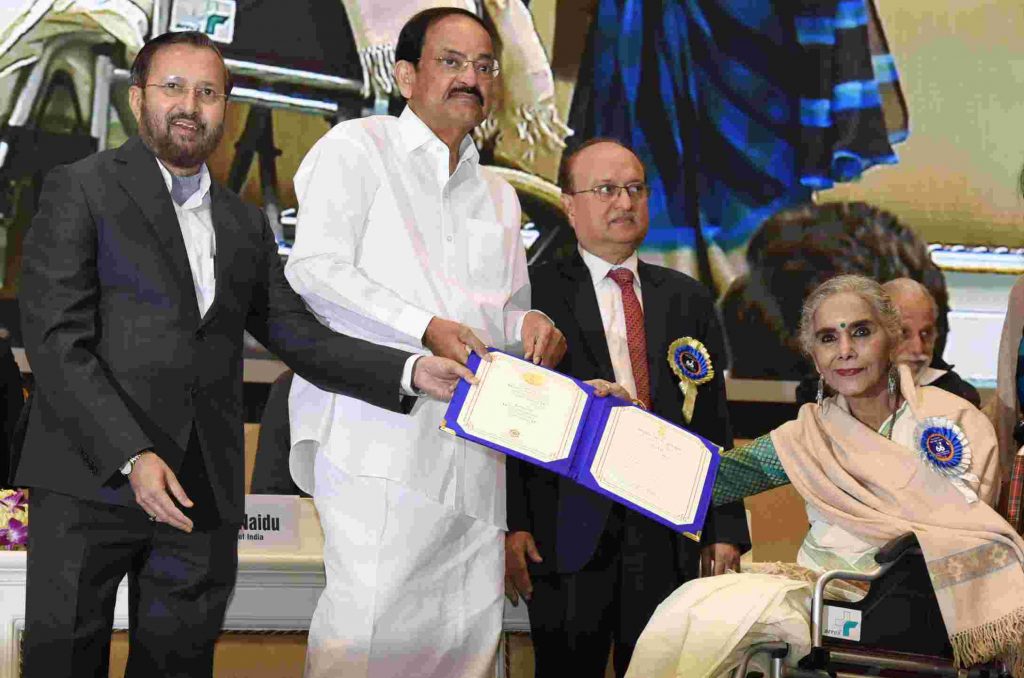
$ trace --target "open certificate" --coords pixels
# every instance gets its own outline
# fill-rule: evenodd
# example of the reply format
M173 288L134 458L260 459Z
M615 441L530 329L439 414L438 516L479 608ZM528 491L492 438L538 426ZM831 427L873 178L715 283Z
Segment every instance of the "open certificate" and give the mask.
M698 538L708 507L721 448L703 438L619 398L594 396L592 387L577 380L493 349L491 363L471 354L468 364L479 380L475 387L463 381L457 386L441 429L565 476L693 538Z

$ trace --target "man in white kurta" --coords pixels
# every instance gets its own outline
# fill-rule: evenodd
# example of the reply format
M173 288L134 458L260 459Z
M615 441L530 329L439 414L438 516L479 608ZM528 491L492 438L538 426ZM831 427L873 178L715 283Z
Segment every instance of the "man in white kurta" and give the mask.
M535 361L550 364L564 351L564 340L545 315L529 311L530 289L520 231L520 206L511 186L479 164L479 154L467 133L483 119L496 69L489 35L476 18L446 9L402 31L422 32L417 55L408 56L409 40L399 39L397 79L409 104L399 118L380 116L345 122L331 129L306 156L294 180L300 203L296 242L286 268L287 279L322 321L337 331L416 352L453 353L464 362L470 346L484 344L515 352L524 344ZM322 391L296 376L291 393L292 475L299 486L313 495L324 528L327 583L311 623L305 676L484 676L493 670L503 608L504 460L499 454L439 431L446 404L421 397L408 417Z

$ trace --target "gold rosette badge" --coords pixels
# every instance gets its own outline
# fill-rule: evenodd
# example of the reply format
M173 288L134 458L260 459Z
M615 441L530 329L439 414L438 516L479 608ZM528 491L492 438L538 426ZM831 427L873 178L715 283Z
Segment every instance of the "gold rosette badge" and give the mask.
M679 386L684 398L682 413L685 421L688 425L692 418L699 386L707 383L714 378L714 369L707 349L701 342L691 337L683 337L672 342L668 351L668 361L673 371L680 380Z

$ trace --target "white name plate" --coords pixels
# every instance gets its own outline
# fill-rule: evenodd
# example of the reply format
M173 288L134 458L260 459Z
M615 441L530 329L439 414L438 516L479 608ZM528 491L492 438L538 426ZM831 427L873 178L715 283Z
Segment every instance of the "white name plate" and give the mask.
M297 549L300 545L299 519L300 511L298 495L245 495L245 513L238 537L239 547L251 547L281 549Z
M859 610L826 605L825 610L826 622L822 635L846 640L860 642L861 638L862 612Z

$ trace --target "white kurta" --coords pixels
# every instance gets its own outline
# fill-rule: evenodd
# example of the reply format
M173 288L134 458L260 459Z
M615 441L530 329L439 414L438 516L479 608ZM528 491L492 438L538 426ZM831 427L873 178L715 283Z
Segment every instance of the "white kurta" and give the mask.
M439 431L446 404L421 397L409 416L392 413L354 399L324 392L295 376L289 402L292 438L291 471L298 486L314 495L324 525L327 557L347 560L328 565L327 587L311 628L307 673L323 665L325 675L340 675L314 656L317 651L369 658L347 666L344 675L388 675L388 657L403 655L418 671L404 675L449 675L453 656L493 652L500 631L502 530L505 526L504 460L499 454ZM304 159L294 180L300 204L296 243L285 270L289 282L324 323L337 331L413 352L427 353L420 340L432 316L467 323L487 345L517 351L523 318L531 300L524 251L520 238L520 208L512 187L480 165L477 151L468 136L463 142L456 172L448 176L448 149L408 107L400 118L378 116L340 123L319 141ZM401 618L404 646L395 639L380 643L380 625ZM450 593L447 605L434 606L419 598L427 588L423 582ZM477 633L438 638L437 627L462 628L470 622ZM368 590L371 597L354 606L348 593ZM427 656L448 656L434 668ZM367 506L384 507L377 519ZM487 615L476 608L480 600L487 604ZM468 574L474 567L487 572L481 576ZM336 492L338 485L350 485L349 492ZM491 648L479 647L483 636Z
M467 136L455 174L448 176L448 148L407 108L400 118L381 116L343 122L313 146L294 178L300 205L296 242L286 267L287 280L321 319L337 331L409 351L427 353L420 340L433 315L471 325L484 342L499 348L515 348L530 296L524 249L520 237L520 208L513 188L479 164L478 151ZM296 376L290 400L293 444L311 440L331 461L349 473L393 479L455 510L504 528L503 457L480 446L454 438L438 430L446 405L422 398L410 416L389 412L355 399L322 392ZM310 492L312 459L293 460L293 476L300 487Z

